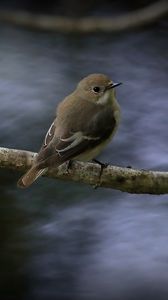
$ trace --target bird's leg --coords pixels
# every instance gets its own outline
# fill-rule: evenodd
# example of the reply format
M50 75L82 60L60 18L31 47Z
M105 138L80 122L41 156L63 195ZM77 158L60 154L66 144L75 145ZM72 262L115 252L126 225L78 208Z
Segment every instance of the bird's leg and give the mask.
M73 160L70 160L66 161L65 165L66 163L66 167L65 172L68 173L70 172L68 171L72 168L73 162Z
M109 164L107 163L103 163L96 159L92 159L92 162L96 163L100 165L102 169L105 168L107 168Z
M107 163L103 163L99 161L96 159L92 159L92 162L99 164L101 168L100 171L99 177L99 181L100 183L101 176L104 168L107 168L109 164ZM94 186L95 189L99 187L99 183Z

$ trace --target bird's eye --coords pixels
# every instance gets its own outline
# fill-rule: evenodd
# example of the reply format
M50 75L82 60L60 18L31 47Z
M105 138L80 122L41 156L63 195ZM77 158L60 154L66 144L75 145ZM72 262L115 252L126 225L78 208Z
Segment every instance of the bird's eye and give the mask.
M93 88L93 91L97 93L101 92L100 91L100 87L97 86Z

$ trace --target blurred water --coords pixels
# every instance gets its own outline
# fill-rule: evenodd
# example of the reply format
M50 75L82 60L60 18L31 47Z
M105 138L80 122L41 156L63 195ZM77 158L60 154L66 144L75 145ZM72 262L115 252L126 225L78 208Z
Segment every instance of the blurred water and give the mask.
M0 170L0 299L34 299L38 300L87 299L168 299L168 196L130 195L111 190L101 189L95 190L87 186L42 178L28 190L24 191L16 189L16 182L20 174L5 170ZM118 89L117 94L122 110L122 124L114 140L101 155L100 160L123 166L131 165L138 168L167 170L168 164L167 154L168 142L168 92L167 88L168 70L167 32L164 25L136 32L122 34L115 36L108 35L72 36L36 32L0 26L0 146L37 151L41 144L44 135L54 116L56 104L71 91L82 77L90 73L99 72L108 74L116 81L121 81L125 84Z

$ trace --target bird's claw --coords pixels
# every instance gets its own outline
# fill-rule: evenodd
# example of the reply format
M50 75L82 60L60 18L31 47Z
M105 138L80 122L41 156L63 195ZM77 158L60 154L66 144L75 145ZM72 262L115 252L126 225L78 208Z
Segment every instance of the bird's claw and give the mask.
M95 186L94 184L94 189L96 189L100 186L100 182L103 171L103 169L108 167L109 164L107 163L103 163L95 159L93 159L92 162L99 164L101 168L100 170L99 179L99 184L98 182Z

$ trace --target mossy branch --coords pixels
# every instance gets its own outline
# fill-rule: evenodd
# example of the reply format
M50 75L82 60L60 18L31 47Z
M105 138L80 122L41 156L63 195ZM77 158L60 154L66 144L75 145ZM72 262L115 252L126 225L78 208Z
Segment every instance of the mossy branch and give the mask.
M107 168L104 168L100 176L101 167L97 164L91 163L87 163L79 162L75 161L69 171L64 164L58 168L52 168L44 175L56 179L69 180L79 182L95 186L114 189L119 190L125 192L139 194L168 194L168 172L151 171L130 169L131 168L123 168L109 165ZM20 171L26 171L32 164L36 153L20 150L4 148L0 148L0 167Z
M147 6L139 9L132 12L126 13L122 15L114 17L91 17L73 18L58 16L54 16L35 14L30 13L21 11L20 12L12 11L0 10L0 21L5 22L19 26L26 27L32 29L45 30L61 32L68 33L73 33L77 32L82 33L105 32L117 32L134 28L150 24L154 22L168 13L168 0L161 0L163 1L158 1Z

